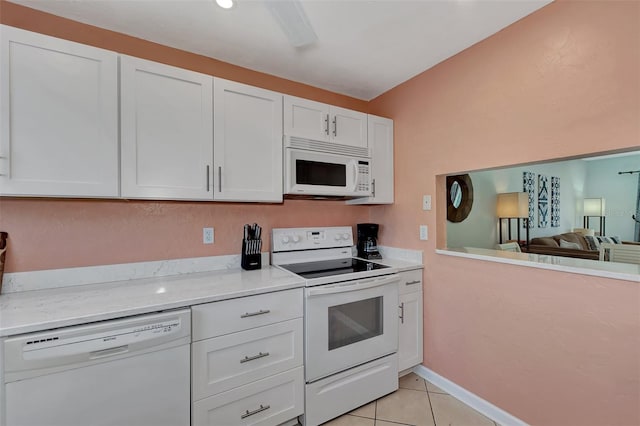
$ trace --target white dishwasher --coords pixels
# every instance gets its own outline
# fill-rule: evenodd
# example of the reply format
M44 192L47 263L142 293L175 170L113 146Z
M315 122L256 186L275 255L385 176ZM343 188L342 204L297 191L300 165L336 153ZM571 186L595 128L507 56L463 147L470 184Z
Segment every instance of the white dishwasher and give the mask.
M187 426L190 422L190 310L186 309L63 328L7 338L3 343L5 400L4 425L11 426Z

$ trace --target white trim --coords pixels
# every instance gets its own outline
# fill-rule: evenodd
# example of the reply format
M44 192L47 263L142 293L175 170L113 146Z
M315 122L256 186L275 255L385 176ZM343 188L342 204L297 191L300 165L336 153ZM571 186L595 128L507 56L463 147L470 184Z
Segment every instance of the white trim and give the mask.
M449 394L487 417L501 425L518 426L527 426L528 424L507 412L440 375L422 365L414 367L414 373L444 390Z

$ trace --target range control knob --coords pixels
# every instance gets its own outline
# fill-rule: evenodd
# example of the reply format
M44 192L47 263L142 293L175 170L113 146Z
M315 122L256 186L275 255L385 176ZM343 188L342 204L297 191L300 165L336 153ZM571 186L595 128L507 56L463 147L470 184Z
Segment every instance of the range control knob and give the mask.
M340 234L336 234L334 237L336 241L341 239L341 235Z
M290 239L289 240L289 236L286 236L286 235L281 238L283 239L281 239L283 244L285 244L289 243Z
M350 239L349 238L349 234L348 233L344 233L343 235L342 233L342 238L346 240Z
M292 238L294 243L296 243L300 242L300 236L296 235L295 234Z

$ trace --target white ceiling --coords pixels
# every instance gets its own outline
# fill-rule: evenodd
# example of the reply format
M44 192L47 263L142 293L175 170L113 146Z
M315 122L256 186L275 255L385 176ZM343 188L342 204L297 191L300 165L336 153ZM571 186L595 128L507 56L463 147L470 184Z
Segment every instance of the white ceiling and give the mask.
M214 0L10 0L16 3L82 22L207 56L244 67L362 99L369 100L491 35L551 2L544 0L302 0L305 11L318 37L316 44L301 48L292 47L265 6L264 1L288 1L284 0L239 0L232 10L223 10L216 5Z

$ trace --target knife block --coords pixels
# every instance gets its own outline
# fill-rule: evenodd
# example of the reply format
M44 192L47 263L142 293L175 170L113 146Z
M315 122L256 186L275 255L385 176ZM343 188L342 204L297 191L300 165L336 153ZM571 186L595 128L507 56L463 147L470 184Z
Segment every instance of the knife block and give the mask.
M241 260L241 267L246 270L252 270L261 269L261 251L262 240L251 240L243 239L242 247Z

